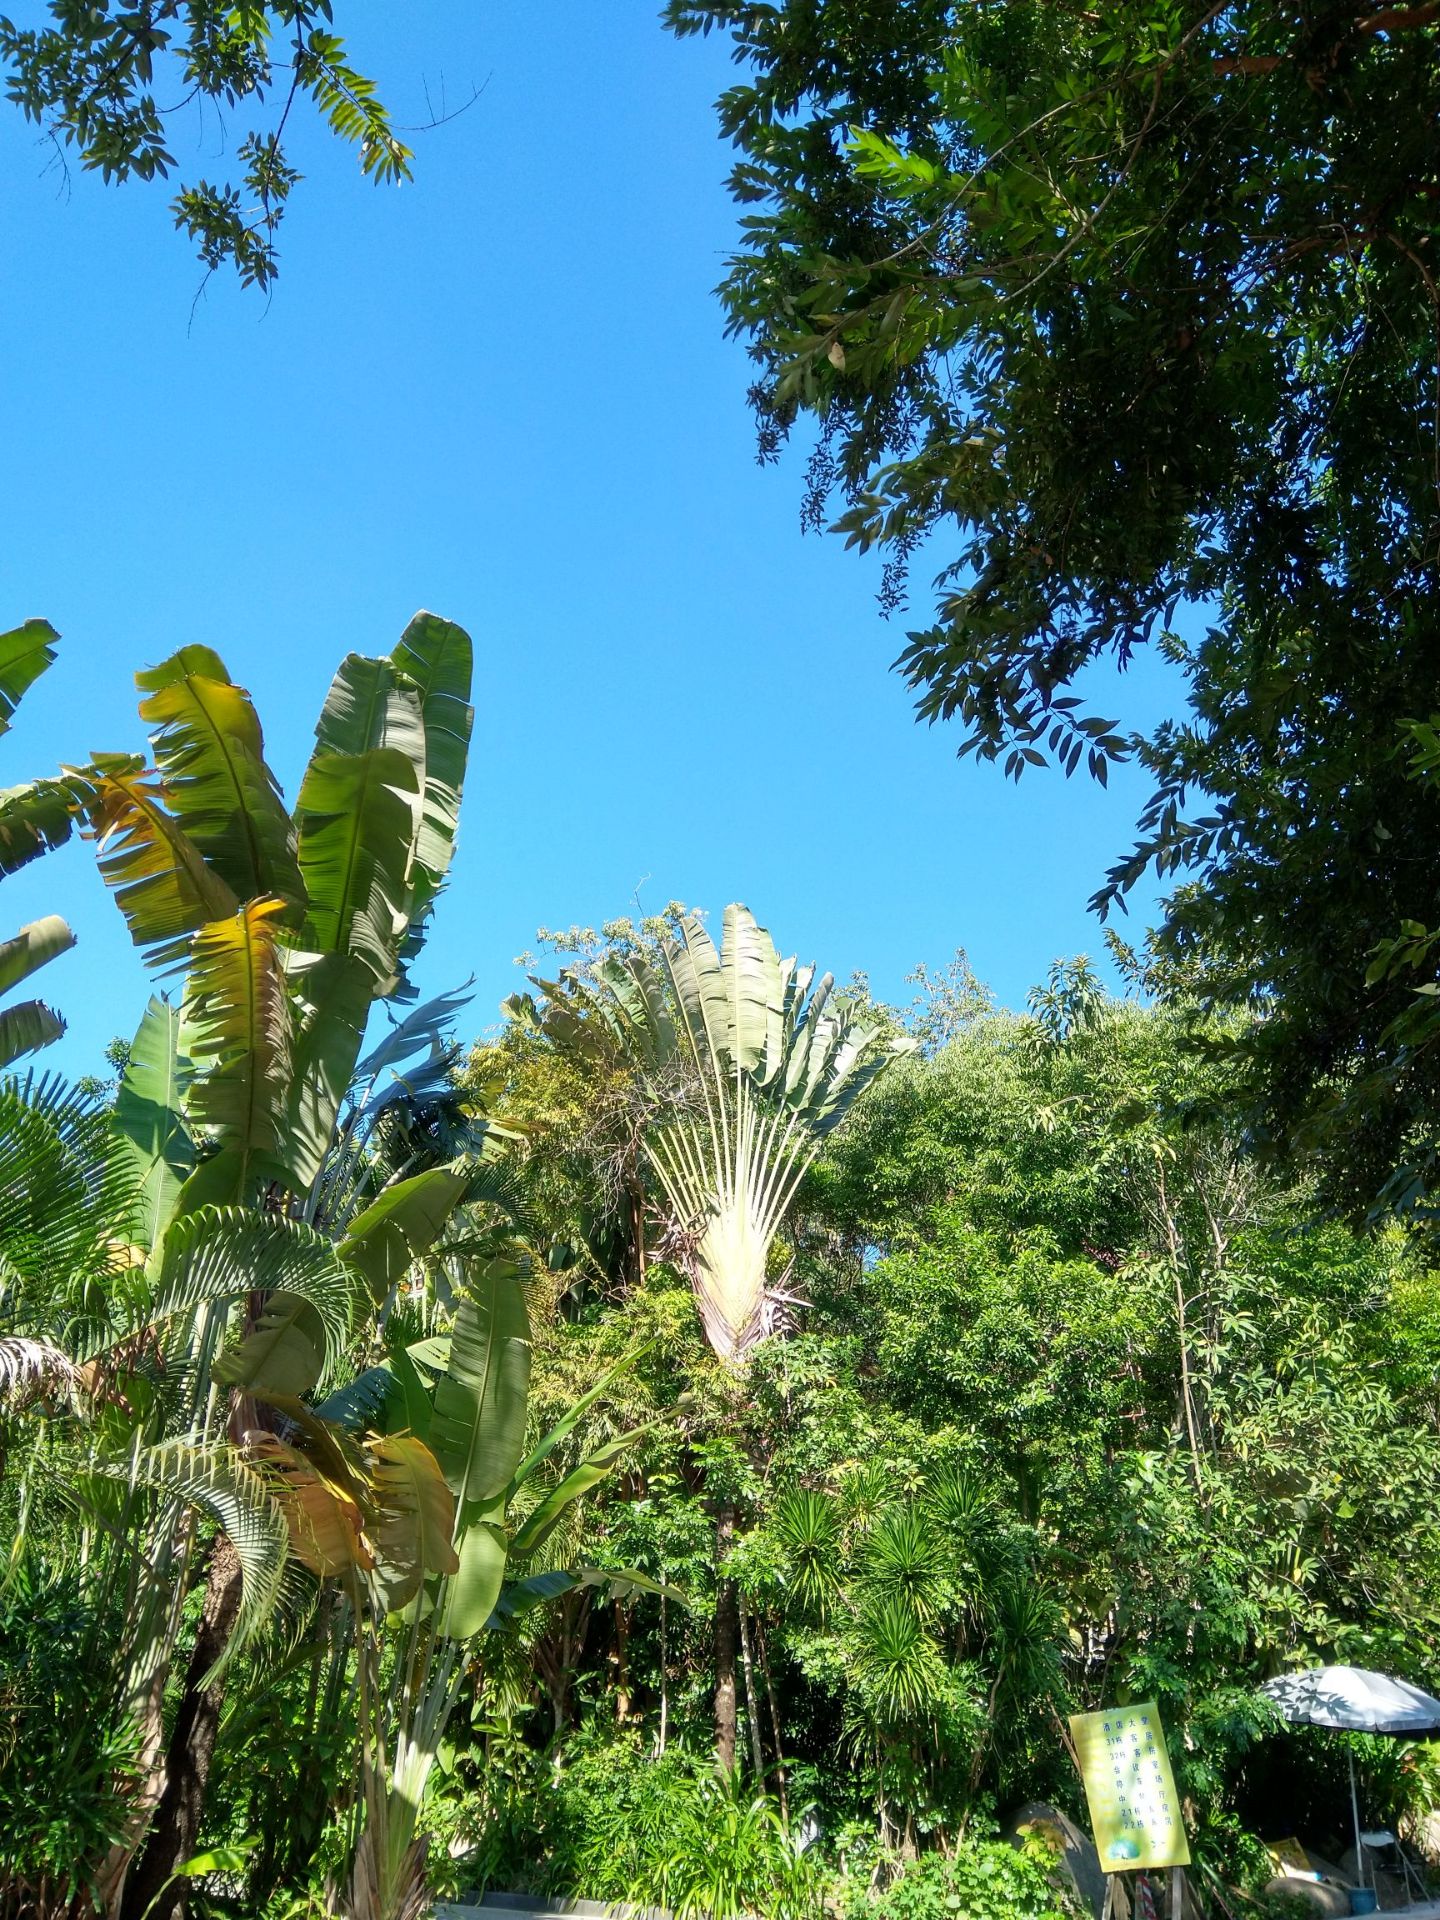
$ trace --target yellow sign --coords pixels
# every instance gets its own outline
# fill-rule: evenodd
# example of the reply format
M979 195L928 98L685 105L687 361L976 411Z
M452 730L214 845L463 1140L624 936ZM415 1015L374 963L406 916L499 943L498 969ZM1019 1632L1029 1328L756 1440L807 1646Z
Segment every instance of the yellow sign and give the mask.
M1069 1723L1076 1744L1101 1868L1110 1873L1189 1864L1188 1844L1156 1705L1149 1703L1072 1716Z

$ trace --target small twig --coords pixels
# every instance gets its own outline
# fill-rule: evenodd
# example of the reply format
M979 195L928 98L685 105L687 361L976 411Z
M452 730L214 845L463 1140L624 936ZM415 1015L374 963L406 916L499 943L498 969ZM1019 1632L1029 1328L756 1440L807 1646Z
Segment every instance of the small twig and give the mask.
M493 76L493 69L477 87L473 82L471 95L462 105L451 111L444 111L444 79L441 75L441 112L437 117L431 104L428 81L422 81L425 93L426 105L431 117L424 123L408 126L397 126L394 131L417 133L434 130L459 118L474 106L488 87Z

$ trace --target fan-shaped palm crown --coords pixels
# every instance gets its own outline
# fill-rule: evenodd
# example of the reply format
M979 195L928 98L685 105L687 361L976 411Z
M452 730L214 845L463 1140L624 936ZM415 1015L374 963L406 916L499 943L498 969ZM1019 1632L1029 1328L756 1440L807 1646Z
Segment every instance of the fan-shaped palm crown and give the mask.
M647 1152L684 1239L706 1337L723 1360L738 1363L769 1328L767 1262L774 1239L806 1170L859 1096L892 1061L914 1045L835 997L833 977L779 956L771 936L742 904L725 909L722 946L718 949L700 918L687 914L659 944L658 960L642 950L605 956L589 981L567 971L558 983L539 982L547 1000L542 1012L528 997L510 1004L536 1021L558 1046L581 1046L597 1031L620 1045L653 1088L656 1113L647 1135Z

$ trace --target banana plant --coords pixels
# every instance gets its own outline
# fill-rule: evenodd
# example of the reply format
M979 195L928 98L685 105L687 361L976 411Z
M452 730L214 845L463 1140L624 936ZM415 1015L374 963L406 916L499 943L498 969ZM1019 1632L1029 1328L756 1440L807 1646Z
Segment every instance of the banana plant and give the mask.
M69 774L70 790L135 943L162 977L184 973L179 1015L166 1036L153 1015L150 1060L160 1039L174 1039L174 1093L193 1159L178 1184L156 1177L171 1208L252 1203L264 1192L282 1192L302 1209L325 1167L375 1004L415 997L407 976L453 855L470 730L471 642L461 627L422 612L388 658L348 655L337 672L317 722L315 746L291 810L265 758L263 733L251 700L210 647L190 644L136 679L151 732L151 760L107 755Z
M0 791L0 875L11 874L68 838L73 823L69 796L57 781L44 780ZM58 635L48 622L34 618L0 636L0 736L8 731L22 696L53 662ZM45 915L0 943L0 993L7 993L76 942L72 931L59 915ZM65 1030L63 1018L43 1001L31 999L0 1010L0 1069L57 1040Z
M609 1386L618 1366L599 1380L537 1444L525 1452L530 1344L521 1262L501 1254L466 1266L450 1334L397 1350L386 1364L310 1409L292 1398L271 1396L287 1419L280 1435L252 1435L249 1456L268 1474L289 1525L293 1551L319 1578L336 1580L348 1596L356 1644L363 1787L343 1908L348 1920L411 1920L425 1906L424 1841L416 1832L425 1789L481 1635L576 1584L614 1584L625 1592L662 1590L638 1572L585 1568L527 1576L518 1570L545 1546L575 1503L603 1480L648 1428L614 1437L557 1477L548 1470L558 1450ZM389 1687L381 1687L381 1654L388 1635L402 1650Z
M779 956L771 936L741 904L727 906L720 950L697 915L687 915L658 944L658 959L642 949L604 956L588 978L567 970L557 982L535 981L542 997L516 996L506 1005L512 1016L535 1026L561 1049L613 1049L629 1063L651 1090L653 1116L645 1144L686 1256L706 1337L721 1360L738 1366L774 1323L767 1271L771 1248L801 1181L826 1139L869 1085L913 1044L836 999L833 977Z
M269 766L255 706L210 647L189 644L136 678L151 739L149 757L107 755L65 773L66 800L96 844L99 864L136 943L163 984L180 976L178 1005L156 996L143 1019L116 1102L117 1150L141 1192L133 1237L153 1282L178 1222L233 1208L308 1226L332 1247L366 1314L375 1314L464 1194L471 1174L466 1164L382 1167L375 1155L351 1155L346 1178L335 1177L341 1117L374 1007L415 999L408 975L453 855L471 724L472 643L460 627L422 612L387 658L348 655L337 671L317 722L315 745L292 808ZM215 1441L237 1454L258 1386L308 1392L327 1351L313 1301L258 1277L247 1293L245 1341L206 1383ZM123 1920L135 1920L156 1899L158 1920L172 1920L175 1866L192 1852L220 1691L211 1683L224 1645L202 1660L198 1641L184 1683L185 1751L173 1740L156 1776L189 1780L170 1830L164 1806L124 1887ZM205 1611L239 1628L244 1619L243 1566L232 1553L210 1560ZM162 1677L175 1652L178 1621L155 1622L155 1672Z

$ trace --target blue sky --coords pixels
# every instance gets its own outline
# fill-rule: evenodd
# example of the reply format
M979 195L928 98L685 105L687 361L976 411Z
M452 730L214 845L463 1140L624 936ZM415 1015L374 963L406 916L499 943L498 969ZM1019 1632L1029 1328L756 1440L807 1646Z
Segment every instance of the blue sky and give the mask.
M1144 784L1122 775L1107 791L1044 774L1010 785L995 768L955 760L956 734L916 726L905 686L888 671L906 624L879 616L873 567L798 526L802 459L755 465L743 349L724 339L715 287L736 229L710 103L732 73L723 41L674 43L641 4L351 0L337 22L403 124L483 83L480 101L451 125L416 138L416 183L395 191L363 183L349 153L292 116L292 155L306 175L284 227L282 273L270 304L217 276L192 310L201 273L167 214L168 189L60 180L31 129L0 113L0 195L10 296L0 309L7 454L0 480L3 624L43 613L64 635L62 656L0 747L6 784L99 749L139 745L131 674L189 640L212 644L257 700L275 767L293 795L328 678L344 651L385 652L420 605L465 623L477 641L476 730L459 855L421 980L432 991L475 975L474 1031L490 1026L537 924L588 923L676 898L714 910L743 898L788 950L905 1000L904 975L965 945L979 973L1012 1004L1058 955L1101 948L1085 899L1131 835ZM147 987L87 848L75 846L5 882L4 926L58 909L81 941L44 979L72 1030L48 1063L89 1071L109 1038L134 1030ZM245 126L175 130L182 175L219 177ZM1109 710L1128 724L1150 722L1172 693L1148 664L1119 681Z

